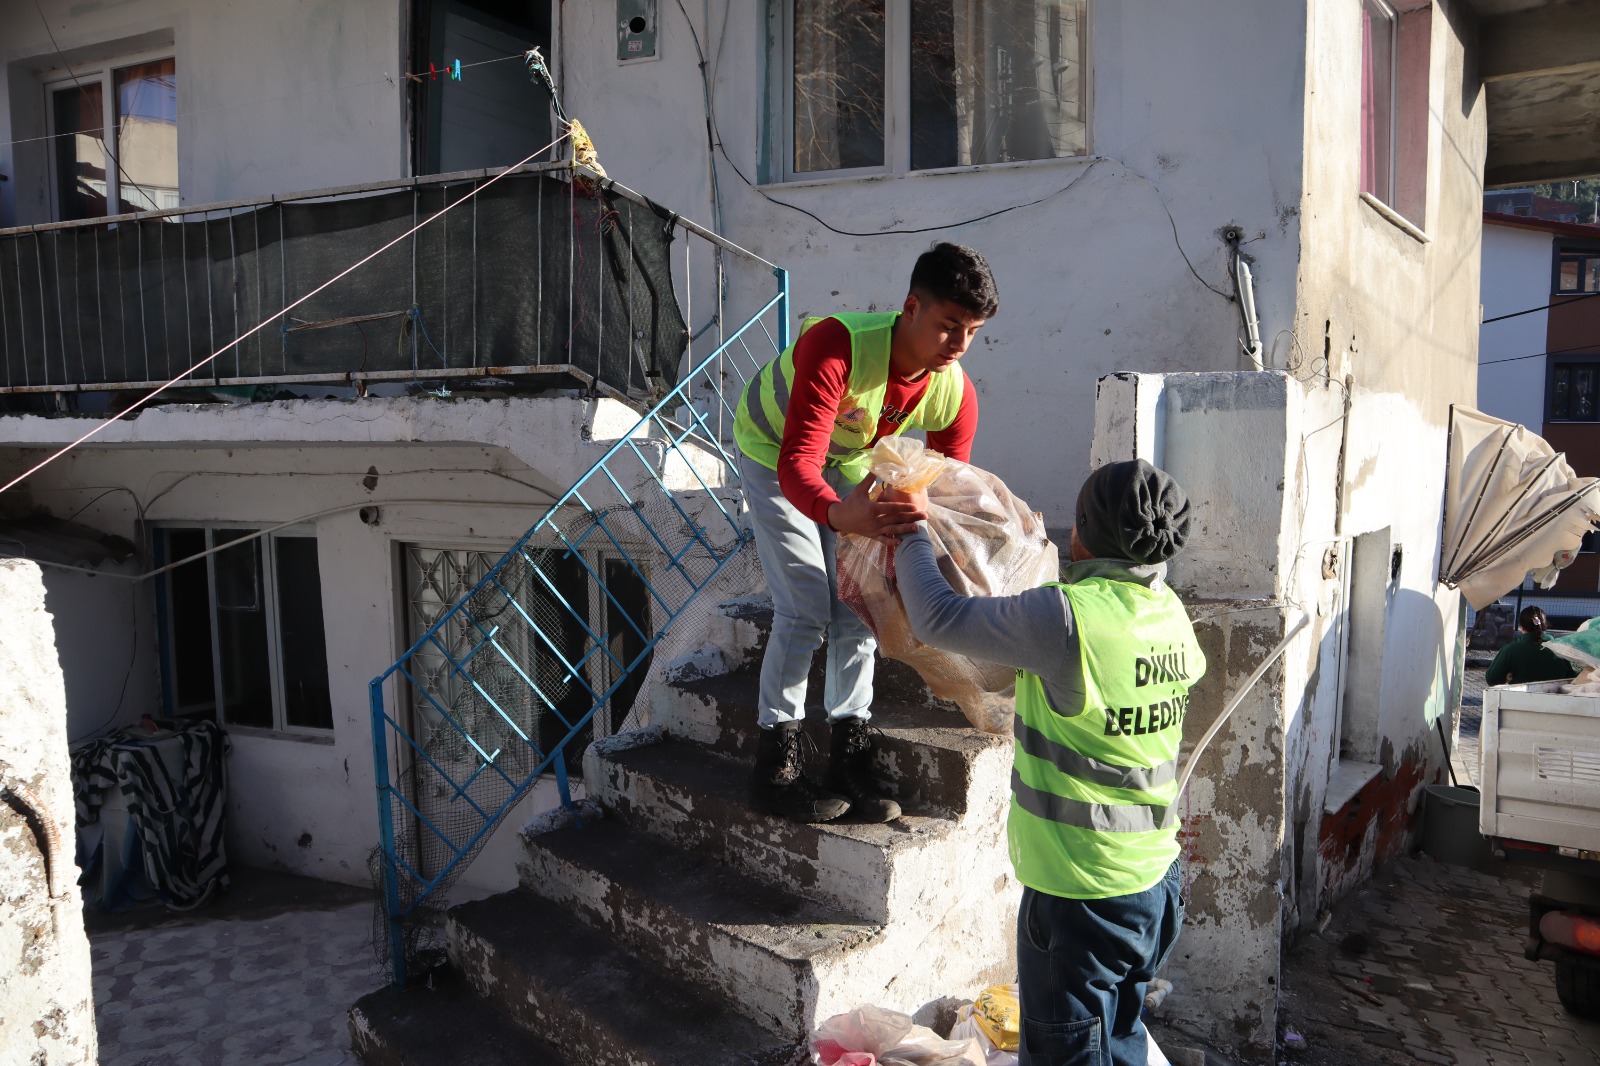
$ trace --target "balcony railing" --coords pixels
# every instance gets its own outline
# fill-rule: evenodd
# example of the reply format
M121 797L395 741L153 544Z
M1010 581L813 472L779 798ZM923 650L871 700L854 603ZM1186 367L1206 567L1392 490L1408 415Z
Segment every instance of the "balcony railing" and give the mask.
M685 320L675 297L669 248L674 215L631 192L585 179L570 181L570 163L525 165L292 311L279 311L352 262L360 250L376 247L483 186L500 171L474 171L111 217L0 230L0 395L151 389L170 380L205 387L290 383L366 384L385 381L556 376L632 398L657 397L673 387L686 340ZM276 320L193 374L187 370L268 318Z
M696 257L716 263L715 340L687 358L682 376L540 516L510 551L489 566L370 687L381 848L373 857L384 909L379 948L398 984L437 961L442 932L438 919L452 885L541 780L553 779L560 803L572 805L569 775L590 738L637 724L642 685L663 638L692 633L710 608L704 591L741 558L754 565L732 438L738 400L758 371L788 345L790 313L787 272L675 214L663 222L683 238L683 293L696 292L689 266Z

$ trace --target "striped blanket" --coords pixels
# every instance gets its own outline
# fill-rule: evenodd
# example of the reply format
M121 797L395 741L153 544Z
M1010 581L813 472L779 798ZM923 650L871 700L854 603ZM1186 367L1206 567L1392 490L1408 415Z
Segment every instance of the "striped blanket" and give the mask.
M166 905L187 908L203 901L214 887L228 886L224 838L228 737L218 725L208 721L160 720L158 733L134 726L114 731L72 752L71 763L77 824L81 827L97 822L107 793L119 787L126 796L129 816L141 846L144 876ZM182 758L171 758L174 740Z

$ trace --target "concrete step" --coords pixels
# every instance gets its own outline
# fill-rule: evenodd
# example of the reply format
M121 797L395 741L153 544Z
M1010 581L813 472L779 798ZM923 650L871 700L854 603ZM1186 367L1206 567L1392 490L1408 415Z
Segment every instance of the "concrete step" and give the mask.
M861 824L844 821L814 826L754 812L747 796L750 763L715 754L700 745L666 737L657 727L637 733L618 736L592 746L585 764L585 779L601 806L634 828L741 869L745 873L795 893L830 902L872 923L887 924L895 913L912 917L922 892L939 882L945 867L963 863L962 849L938 847L952 837L957 824L948 818L910 813L888 824ZM923 863L914 876L898 876L902 863Z
M732 672L757 674L770 636L773 616L770 601L741 599L719 603L708 626L707 643L700 651L687 657L668 672L669 680L689 680ZM876 660L874 683L875 698L884 701L916 705L935 704L946 707L959 719L961 714L954 705L942 703L934 699L916 670L907 664L879 655ZM809 690L819 698L824 686L827 646L825 642L814 655L809 676Z
M557 1046L570 1061L611 1066L796 1066L805 1058L801 1043L760 1027L677 976L657 970L551 902L520 890L457 906L447 913L450 959L479 994L491 998L527 1031Z
M979 802L990 802L990 797L976 784L986 767L997 768L1001 776L1008 773L1012 739L984 733L970 727L959 711L941 706L914 705L881 698L874 703L871 724L876 733L876 759L881 783L908 809L958 818L967 813L976 791ZM751 673L739 672L658 687L651 718L670 735L698 743L720 753L753 761L758 741L756 715L758 679ZM808 709L805 729L818 753L829 749L829 728L818 697Z
M564 1066L564 1061L546 1044L527 1032L469 987L459 973L443 967L423 982L405 989L385 988L359 999L348 1014L352 1047L366 1066Z
M524 838L528 857L519 867L525 889L560 906L657 965L709 989L750 1018L778 1032L803 1038L815 1019L820 989L831 1004L849 980L851 954L882 934L881 927L752 878L709 856L685 850L631 828L586 802L581 819Z

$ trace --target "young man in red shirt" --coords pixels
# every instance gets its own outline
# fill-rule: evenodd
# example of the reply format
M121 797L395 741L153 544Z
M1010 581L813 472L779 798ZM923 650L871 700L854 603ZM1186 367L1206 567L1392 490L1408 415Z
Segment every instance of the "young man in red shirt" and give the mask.
M939 242L917 260L902 312L840 315L805 322L799 340L755 377L741 399L736 422L742 481L762 565L774 603L774 624L762 666L758 713L761 735L751 797L758 809L798 820L823 823L849 812L863 821L890 821L901 813L898 804L882 794L873 774L869 722L876 643L869 630L837 597L834 560L836 533L851 533L892 542L925 516L911 503L871 499L867 455L878 439L913 429L927 430L930 448L963 462L969 459L979 413L974 388L957 364L978 331L1000 306L994 280L982 255L959 245ZM801 771L800 730L811 660L825 634L829 643L824 703L832 727L830 766L825 788Z

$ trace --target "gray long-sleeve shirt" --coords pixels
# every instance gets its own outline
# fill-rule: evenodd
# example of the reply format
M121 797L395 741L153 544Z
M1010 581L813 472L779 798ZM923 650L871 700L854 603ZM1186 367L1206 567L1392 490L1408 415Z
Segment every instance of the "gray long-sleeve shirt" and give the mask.
M1085 695L1077 626L1067 597L1057 588L1043 587L1004 597L967 597L953 590L938 566L932 543L922 526L901 539L895 555L898 585L915 637L931 647L1022 669L1041 677L1050 705L1066 715L1081 711ZM1071 583L1093 577L1108 577L1155 587L1165 578L1165 564L1139 565L1127 560L1094 559L1070 564L1063 570L1062 581Z

